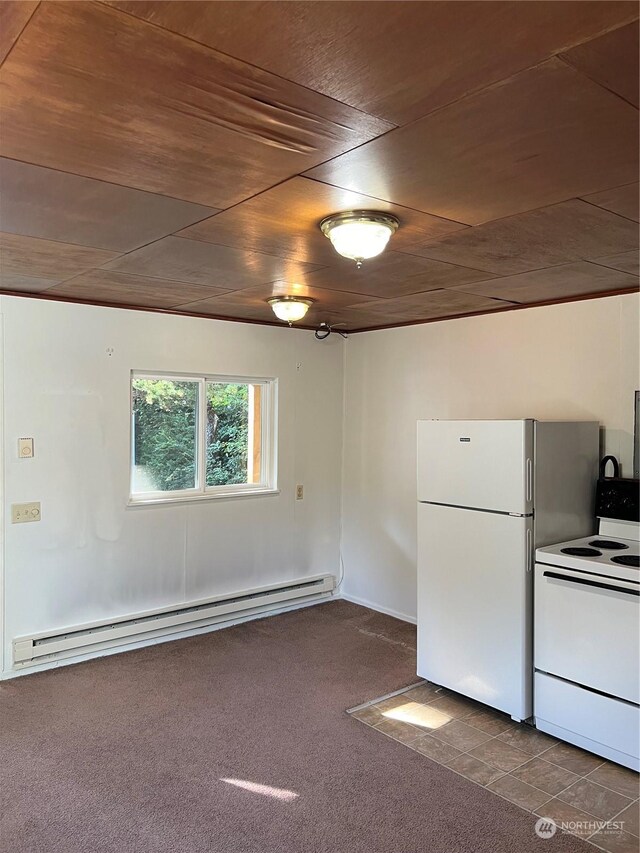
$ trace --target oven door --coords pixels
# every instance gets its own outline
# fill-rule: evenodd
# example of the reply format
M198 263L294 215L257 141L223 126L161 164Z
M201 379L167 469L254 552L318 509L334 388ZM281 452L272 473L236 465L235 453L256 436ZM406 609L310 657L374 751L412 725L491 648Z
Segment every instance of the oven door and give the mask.
M534 669L637 704L639 700L639 615L640 589L638 583L537 563L535 567L534 614Z

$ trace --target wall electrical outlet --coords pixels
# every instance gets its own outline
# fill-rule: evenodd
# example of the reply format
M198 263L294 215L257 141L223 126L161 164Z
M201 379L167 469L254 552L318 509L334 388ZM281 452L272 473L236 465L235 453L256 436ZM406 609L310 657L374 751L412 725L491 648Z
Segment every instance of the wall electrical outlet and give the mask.
M34 454L34 442L33 438L22 437L18 439L18 452L19 458L33 458Z
M304 489L303 485L297 485L296 488L296 500L303 500L304 496Z
M40 502L29 502L31 503L17 504L11 504L11 519L12 523L18 523L39 522L41 519L41 507Z

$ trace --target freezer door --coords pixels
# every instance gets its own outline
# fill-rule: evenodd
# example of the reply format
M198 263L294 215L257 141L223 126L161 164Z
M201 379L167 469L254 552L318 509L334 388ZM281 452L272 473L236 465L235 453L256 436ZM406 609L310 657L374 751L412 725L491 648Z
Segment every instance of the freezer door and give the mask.
M532 630L531 626L532 564L532 519L429 504L418 504L418 675L505 712L518 719L528 718L532 713Z
M418 500L450 505L524 514L531 512L533 499L533 420L466 421L430 420L418 422Z

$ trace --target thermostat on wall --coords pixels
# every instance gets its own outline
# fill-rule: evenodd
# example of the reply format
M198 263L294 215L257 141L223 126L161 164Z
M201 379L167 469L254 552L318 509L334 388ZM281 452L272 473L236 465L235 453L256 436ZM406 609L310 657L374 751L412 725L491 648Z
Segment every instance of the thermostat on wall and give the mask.
M19 450L18 448L20 458L32 458L34 455L34 442L33 438L19 438Z

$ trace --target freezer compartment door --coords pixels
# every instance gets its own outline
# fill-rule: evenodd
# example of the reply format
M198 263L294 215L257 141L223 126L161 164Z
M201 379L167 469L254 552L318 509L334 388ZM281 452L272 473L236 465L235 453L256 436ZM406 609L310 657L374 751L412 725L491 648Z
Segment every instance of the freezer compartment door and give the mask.
M418 500L457 506L524 514L531 513L533 502L533 420L477 421L433 421L418 421Z
M518 719L528 718L532 713L532 636L530 611L532 588L532 519L428 504L418 504L418 674L426 679L501 710Z

